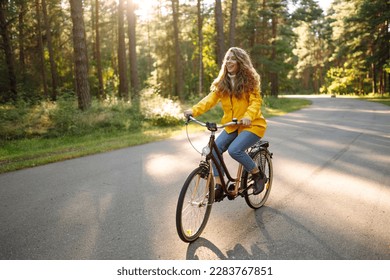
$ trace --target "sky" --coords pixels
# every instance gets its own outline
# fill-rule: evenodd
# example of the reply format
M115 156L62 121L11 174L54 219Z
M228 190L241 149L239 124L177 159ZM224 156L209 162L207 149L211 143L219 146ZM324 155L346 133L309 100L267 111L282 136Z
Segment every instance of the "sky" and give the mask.
M317 1L322 9L326 12L330 5L332 1L330 0L317 0Z
M139 8L138 9L137 14L144 18L147 18L150 14L151 10L154 9L154 4L158 1L156 0L134 0L134 2L138 4ZM316 0L321 8L323 9L325 13L329 7L332 1L333 0ZM213 4L215 0L203 0L206 2L204 3L209 3Z

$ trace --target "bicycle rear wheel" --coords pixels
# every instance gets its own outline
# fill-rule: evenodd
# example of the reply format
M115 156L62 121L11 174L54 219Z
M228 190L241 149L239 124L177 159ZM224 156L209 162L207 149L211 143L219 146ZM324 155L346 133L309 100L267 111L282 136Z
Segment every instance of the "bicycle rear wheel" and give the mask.
M178 199L176 214L176 226L179 237L185 242L193 242L200 236L206 225L211 212L212 204L214 201L214 188L212 176L209 173L208 178L202 178L201 173L202 167L198 167L189 175L183 186Z
M269 153L265 149L261 149L255 153L252 157L253 159L266 176L268 179L266 183L263 191L258 195L254 195L252 188L248 189L245 193L245 200L249 207L254 208L252 209L257 209L263 206L267 200L269 196L271 190L273 177L273 169L271 157ZM253 183L252 176L245 171L243 173L243 188L245 189Z

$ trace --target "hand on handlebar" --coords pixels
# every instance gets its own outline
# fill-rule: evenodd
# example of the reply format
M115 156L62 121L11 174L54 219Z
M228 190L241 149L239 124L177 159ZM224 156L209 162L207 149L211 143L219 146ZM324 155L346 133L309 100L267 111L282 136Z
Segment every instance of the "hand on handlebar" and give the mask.
M251 124L251 120L248 118L242 118L241 121L242 125L245 126L250 126Z
M192 109L188 109L184 111L184 115L186 119L187 118L188 120L189 116L192 116L193 114L193 113Z

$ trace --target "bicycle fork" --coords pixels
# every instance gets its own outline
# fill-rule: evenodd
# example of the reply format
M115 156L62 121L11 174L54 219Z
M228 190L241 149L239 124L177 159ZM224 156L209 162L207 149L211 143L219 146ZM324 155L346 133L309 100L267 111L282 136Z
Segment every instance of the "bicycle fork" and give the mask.
M208 204L210 194L209 189L209 184L210 186L212 176L210 170L210 164L206 161L201 161L199 165L200 169L200 171L197 178L195 186L194 191L191 196L191 205L201 207L207 206ZM199 186L202 179L206 179L206 187L204 188L204 192L200 201L198 196L197 195Z

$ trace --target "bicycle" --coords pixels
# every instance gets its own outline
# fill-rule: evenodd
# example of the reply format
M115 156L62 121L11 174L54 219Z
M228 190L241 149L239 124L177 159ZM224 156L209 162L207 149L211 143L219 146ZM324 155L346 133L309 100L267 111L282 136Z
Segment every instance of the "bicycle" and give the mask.
M248 153L268 179L263 190L260 194L254 195L252 190L253 182L251 174L244 170L243 166L239 164L237 170L237 176L233 179L215 143L215 135L218 130L227 126L241 124L235 119L223 125L208 122L204 123L191 116L189 116L186 122L187 130L187 137L191 144L188 134L188 123L194 122L206 128L211 132L208 144L202 150L202 158L198 167L193 170L187 178L182 188L178 199L176 213L176 226L179 237L185 242L193 242L200 236L206 225L210 215L212 206L215 201L215 197L214 182L211 165L211 161L213 161L219 173L226 175L220 177L223 191L222 201L226 196L229 200L233 200L238 197L244 197L248 206L254 209L258 209L264 205L268 198L271 190L273 178L272 153L268 150L269 142L260 140L247 151ZM214 149L220 162L215 161Z

